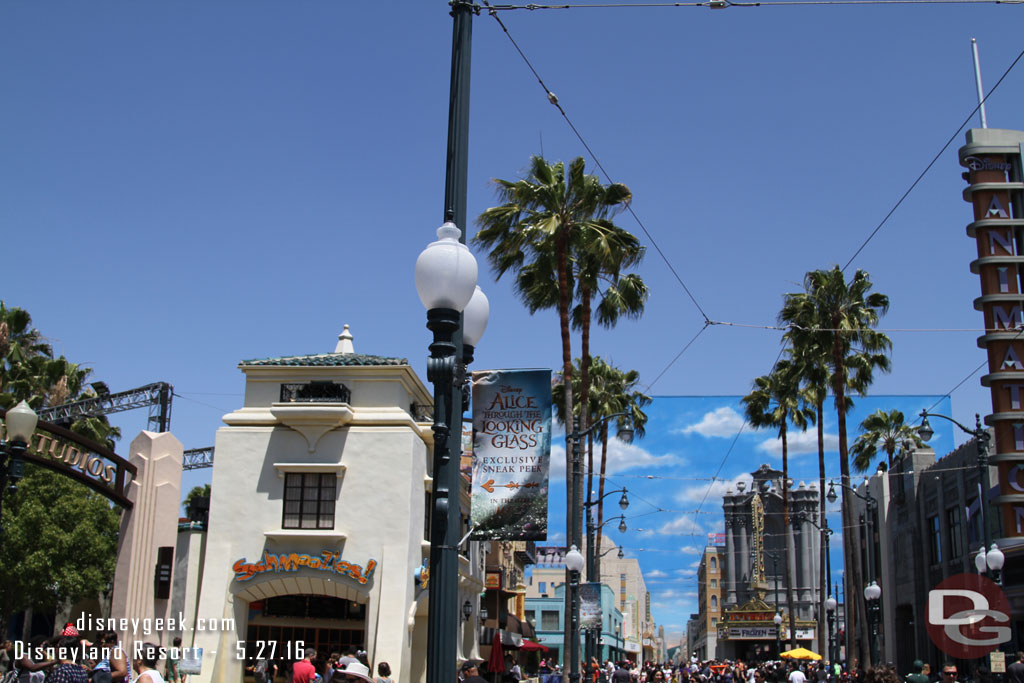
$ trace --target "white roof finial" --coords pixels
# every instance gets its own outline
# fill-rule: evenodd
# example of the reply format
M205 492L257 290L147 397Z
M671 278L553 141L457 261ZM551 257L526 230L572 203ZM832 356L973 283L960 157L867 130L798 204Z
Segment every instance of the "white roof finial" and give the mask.
M343 331L338 337L338 342L335 349L335 353L348 354L354 354L353 337L349 330L349 325L345 323Z

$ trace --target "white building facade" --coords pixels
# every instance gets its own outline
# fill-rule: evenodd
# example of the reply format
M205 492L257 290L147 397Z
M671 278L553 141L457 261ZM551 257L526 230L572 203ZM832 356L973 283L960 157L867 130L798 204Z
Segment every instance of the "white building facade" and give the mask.
M245 663L261 655L294 661L306 647L322 653L366 650L372 666L386 660L397 680L414 683L425 679L427 593L416 572L429 556L428 523L432 437L429 421L431 394L404 359L355 354L347 325L334 353L243 361L239 366L246 378L244 406L226 416L216 438L208 530L198 610L199 618L234 619L233 629L192 633L194 645L205 649L199 681L242 681ZM476 543L460 557L460 601L476 605L483 586L481 557ZM459 658L476 656L475 618L460 623Z

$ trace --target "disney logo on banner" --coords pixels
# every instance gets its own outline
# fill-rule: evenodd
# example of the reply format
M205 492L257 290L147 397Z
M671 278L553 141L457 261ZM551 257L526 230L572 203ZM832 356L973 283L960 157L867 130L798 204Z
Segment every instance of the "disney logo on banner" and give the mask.
M1011 170L1011 164L1007 162L996 162L986 159L971 156L964 159L964 164L973 171L994 170L1007 172Z
M1010 606L1005 594L997 584L984 576L976 574L957 574L946 579L929 592L926 610L926 628L933 643L943 652L954 658L971 659L983 657L1011 638L1011 630L1008 625L1010 618Z

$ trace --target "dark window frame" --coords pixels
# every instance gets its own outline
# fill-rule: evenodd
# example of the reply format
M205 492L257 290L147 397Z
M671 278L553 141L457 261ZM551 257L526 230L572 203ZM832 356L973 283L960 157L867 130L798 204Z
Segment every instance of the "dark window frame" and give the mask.
M939 515L936 514L928 518L928 530L930 538L929 553L929 563L934 566L942 563L942 552L941 525Z
M947 526L949 530L949 559L953 560L957 559L963 555L963 529L961 511L960 506L954 506L946 509L946 516Z
M282 529L300 529L331 530L335 528L337 492L337 475L333 472L286 472L282 510Z

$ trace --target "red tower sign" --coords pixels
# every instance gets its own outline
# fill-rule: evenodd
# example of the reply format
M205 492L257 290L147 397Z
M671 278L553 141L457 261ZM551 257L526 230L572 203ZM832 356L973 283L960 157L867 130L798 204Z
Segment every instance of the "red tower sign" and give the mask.
M994 502L1001 508L1003 537L1024 536L1024 292L1024 177L1022 173L1022 148L1024 132L998 129L973 129L968 132L966 145L959 150L960 164L968 169L963 175L968 184L962 195L974 206L974 220L967 227L967 235L977 240L978 258L971 263L971 271L980 275L982 295L973 303L984 315L985 333L978 340L978 345L987 351L989 371L980 381L990 388L993 412L984 419L995 431L995 444L989 462L997 466L999 474L999 495Z

